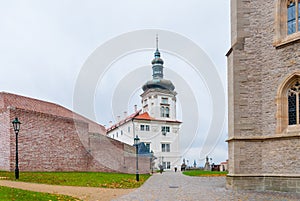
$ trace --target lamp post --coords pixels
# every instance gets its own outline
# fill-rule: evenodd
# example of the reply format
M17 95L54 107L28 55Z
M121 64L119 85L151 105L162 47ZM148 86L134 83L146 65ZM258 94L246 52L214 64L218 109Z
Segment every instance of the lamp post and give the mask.
M139 137L136 135L136 137L134 139L134 146L136 146L136 181L139 181L139 177L138 162L138 145L140 141Z
M151 149L150 156L150 166L151 174L153 174L153 166L154 154L152 150Z
M15 134L16 134L16 160L15 164L16 162L15 167L15 179L19 179L19 174L18 159L18 135L20 128L21 121L20 123L17 117L12 121L12 122Z

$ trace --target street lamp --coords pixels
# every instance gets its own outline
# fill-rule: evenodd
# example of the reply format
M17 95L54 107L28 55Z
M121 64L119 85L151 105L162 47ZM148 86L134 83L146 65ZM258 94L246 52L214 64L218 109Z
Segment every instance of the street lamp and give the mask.
M140 141L139 137L138 136L137 134L136 137L134 139L134 146L136 146L136 181L139 181L139 177L138 162L138 145Z
M20 128L21 121L20 123L17 117L12 121L13 126L16 136L16 157L15 172L15 179L19 179L19 174L18 159L18 135Z
M152 175L153 173L153 166L154 154L152 150L151 149L150 156L150 168Z

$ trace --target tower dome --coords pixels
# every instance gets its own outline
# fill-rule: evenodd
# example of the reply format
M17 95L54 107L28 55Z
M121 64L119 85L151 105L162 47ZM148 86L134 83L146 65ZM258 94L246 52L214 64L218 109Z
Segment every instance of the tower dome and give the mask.
M145 83L142 88L144 92L145 90L156 88L154 89L162 89L172 91L174 91L175 88L172 82L163 78L163 66L164 62L160 57L161 55L158 48L158 37L157 40L157 45L156 50L154 54L154 58L151 63L152 63L152 69L153 73L152 75L153 79Z

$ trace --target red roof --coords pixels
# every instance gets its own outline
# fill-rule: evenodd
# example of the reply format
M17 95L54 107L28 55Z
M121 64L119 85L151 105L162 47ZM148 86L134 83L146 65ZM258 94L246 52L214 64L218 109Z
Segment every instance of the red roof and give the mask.
M174 123L182 123L182 122L175 120L166 120L156 119L152 117L147 113L149 112L145 112L141 114L140 115L141 110L138 111L134 113L122 120L113 125L106 130L108 132L115 129L116 128L120 126L129 121L134 120L138 120L155 121L160 121Z
M145 112L135 117L134 118L134 119L145 120L155 120L155 119L149 116L148 112Z
M138 114L142 111L140 110L139 110L134 113L128 116L124 119L109 127L106 131L107 132L112 130L122 125L127 122L132 120L135 116L140 115Z

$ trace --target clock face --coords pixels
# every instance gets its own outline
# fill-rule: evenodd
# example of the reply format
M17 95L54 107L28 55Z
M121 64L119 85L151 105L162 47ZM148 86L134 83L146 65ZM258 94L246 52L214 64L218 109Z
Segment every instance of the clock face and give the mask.
M154 74L161 74L161 71L157 70L158 71L154 71Z

